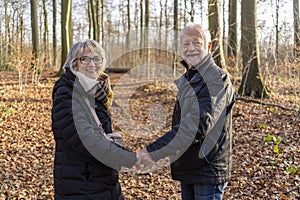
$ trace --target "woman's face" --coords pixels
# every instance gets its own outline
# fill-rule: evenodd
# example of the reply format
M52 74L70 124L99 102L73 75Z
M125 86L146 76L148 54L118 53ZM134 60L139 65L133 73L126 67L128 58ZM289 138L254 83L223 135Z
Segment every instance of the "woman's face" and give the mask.
M80 72L89 78L96 80L98 77L101 71L103 62L103 57L97 52L95 48L91 47L92 48L85 48L81 57L79 58L77 62L78 70Z

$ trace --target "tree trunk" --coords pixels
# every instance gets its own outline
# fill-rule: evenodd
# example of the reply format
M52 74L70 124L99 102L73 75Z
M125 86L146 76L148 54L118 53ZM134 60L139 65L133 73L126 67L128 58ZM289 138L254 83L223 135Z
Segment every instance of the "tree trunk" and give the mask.
M184 11L183 15L184 21L184 27L185 27L187 23L187 19L186 15L187 11L187 1L184 1L184 7L183 11Z
M99 22L100 15L99 17L100 7L101 3L100 0L96 0L96 11L95 9L96 14L95 12L96 18L96 41L100 42L100 20Z
M174 32L173 45L174 49L173 56L173 74L175 77L177 66L177 58L178 42L178 0L174 0L174 23L173 28Z
M163 3L164 2L160 1L160 9L159 24L159 42L158 40L159 44L159 49L158 53L160 54L161 53L162 45L162 34L161 36L162 32L162 28L163 24L162 22L163 12ZM159 56L158 54L157 57Z
M94 0L89 0L90 7L89 5L90 11L90 19L92 20L90 20L92 24L91 23L92 30L91 28L92 35L91 33L92 39L93 39L97 41L98 40L97 35L97 26L98 26L96 17L97 7L98 6L94 5Z
M229 19L228 38L228 49L227 54L228 52L228 57L231 57L236 58L237 54L237 47L238 49L237 42L237 0L229 0Z
M130 0L127 0L127 26L128 28L126 38L126 47L129 51L130 47L130 33L131 29L130 16Z
M68 51L69 52L71 44L72 38L71 39L72 34L72 30L70 30L71 22L71 8L72 0L65 0L61 2L61 40L62 44L61 57L61 66L63 66L65 62ZM58 75L63 74L62 67L58 73Z
M267 91L264 85L259 68L260 68L260 61L257 34L256 8L256 0L242 0L241 13L242 13L241 18L241 25L242 33L241 38L242 36L241 46L243 62L243 72L241 84L237 92L241 95L250 96L256 98L267 97Z
M48 62L46 66L50 67L48 66L49 64L50 56L48 50L49 52L49 36L48 21L48 17L46 4L46 0L41 1L43 2L43 6L44 22L44 26L43 41L44 45L43 43L44 54L45 53L44 57L44 61L45 63Z
M143 53L144 55L143 46L144 41L143 32L143 20L144 16L142 15L144 15L143 10L143 0L141 0L140 3L140 56L143 60Z
M104 44L104 37L105 39L104 34L104 8L105 8L104 4L104 0L101 0L101 35L102 47Z
M300 27L299 14L299 0L293 0L293 4L294 22L294 46L293 50L294 54L294 58L296 61L298 63L300 59L300 32L299 25Z
M88 34L89 38L93 38L93 25L92 27L93 21L92 17L91 4L89 2L91 1L89 0L88 5L88 14L87 12L88 16Z
M144 48L146 52L146 59L145 61L148 65L150 62L150 56L149 39L149 33L150 17L150 11L149 13L150 5L150 0L145 0L145 41ZM147 68L148 70L148 78L150 75L150 68L149 64Z
M279 56L278 58L279 52L279 0L276 0L276 13L275 26L276 36L275 40L276 42L275 51L276 63L276 67L278 64L279 59L278 61Z
M39 44L38 27L38 23L37 6L37 0L30 0L31 14L31 20L32 36L33 52L34 56L37 60L38 57L39 51Z
M8 1L6 0L4 2L5 22L5 47L6 45L5 51L6 49L4 56L7 57L8 57L8 56L10 52L10 47L9 43L10 39L10 22L8 14Z
M192 0L190 1L191 7L191 8L190 12L191 22L194 22L194 12L195 14L194 6L194 2L195 4L194 0Z
M209 27L212 39L212 49L211 49L214 60L217 65L225 70L226 70L226 65L224 55L223 47L221 26L220 19L220 0L210 0L208 1L209 23Z
M53 6L53 22L52 27L53 31L52 40L53 60L53 64L52 62L53 67L56 67L57 47L56 31L56 12L57 14L56 5L56 0L52 0Z
M167 31L169 27L169 22L168 13L168 9L167 4L168 6L168 0L165 0L165 24L166 28L165 35L165 49L168 50L168 31Z

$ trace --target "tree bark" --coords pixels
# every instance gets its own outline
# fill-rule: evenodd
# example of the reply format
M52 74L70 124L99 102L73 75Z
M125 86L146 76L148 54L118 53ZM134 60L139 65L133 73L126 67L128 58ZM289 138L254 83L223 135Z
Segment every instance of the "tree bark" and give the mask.
M104 38L105 40L104 33L104 10L105 6L104 5L104 0L101 0L101 35L102 47L104 44Z
M260 68L260 62L259 49L257 35L256 7L256 0L242 0L241 12L242 14L241 19L242 37L241 46L243 62L243 72L241 84L237 92L241 95L254 97L259 98L268 96L267 91L264 85L259 68Z
M294 23L294 49L293 47L294 57L295 61L298 63L300 59L300 32L299 25L300 27L299 14L299 0L293 0L293 5Z
M173 45L174 49L173 56L173 74L175 77L177 66L177 58L178 42L178 0L174 0L174 23L173 28L174 32Z
M144 42L143 31L143 21L144 17L143 6L143 0L140 0L140 56L143 60L144 51L143 50L144 45L143 47Z
M52 37L52 41L53 61L52 65L55 67L56 66L57 48L56 30L56 12L57 14L56 5L56 0L52 0L53 12L53 19L52 30L53 28L52 33L53 31Z
M227 49L228 57L231 57L236 58L237 54L237 16L237 0L229 0L229 19L228 38L228 47Z
M212 41L212 50L211 48L212 55L216 64L220 67L226 70L226 64L224 54L223 45L223 41L222 43L223 38L221 29L220 16L220 0L209 0L208 2L209 22L209 27L211 35Z
M61 2L61 38L62 42L61 59L61 67L64 65L66 58L67 54L69 51L72 44L72 30L70 30L71 24L71 10L72 0L65 0ZM60 70L57 75L59 75L63 73L62 68Z
M33 53L35 58L37 59L39 55L39 41L38 28L38 24L37 7L37 0L30 0L31 14L31 21L32 35Z
M129 51L130 47L130 40L129 42L130 38L131 25L130 21L131 17L130 19L130 0L127 0L127 29L128 27L126 38L126 47Z
M50 56L49 53L49 37L48 20L48 16L46 4L46 0L41 1L43 2L43 6L44 22L44 26L43 41L44 45L43 43L43 48L45 53L44 60L45 64L47 61L47 65L49 65Z

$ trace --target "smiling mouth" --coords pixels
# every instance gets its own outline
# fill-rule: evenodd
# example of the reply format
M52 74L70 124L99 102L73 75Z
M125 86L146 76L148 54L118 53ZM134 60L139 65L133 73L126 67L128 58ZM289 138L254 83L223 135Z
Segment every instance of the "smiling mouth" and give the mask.
M87 71L85 72L92 73L96 72L96 70L85 70Z
M190 55L186 55L189 56L198 56L198 54L192 54Z

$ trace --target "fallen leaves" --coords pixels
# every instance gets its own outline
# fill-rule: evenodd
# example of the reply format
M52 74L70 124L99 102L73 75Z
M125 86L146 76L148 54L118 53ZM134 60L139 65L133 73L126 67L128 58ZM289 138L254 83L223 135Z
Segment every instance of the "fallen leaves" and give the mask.
M300 121L293 121L293 113L276 108L238 101L234 107L233 126L233 152L232 179L225 191L224 199L294 199L299 198L300 174L300 150L299 146L300 134ZM8 71L6 76L1 74L0 95L0 160L0 199L53 199L53 164L55 143L51 130L51 102L52 88L55 78L48 77L39 85L27 85L24 95L20 97L16 75ZM160 84L155 83L144 85L136 89L130 100L130 110L134 121L145 128L145 131L152 131L146 124L151 124L152 116L158 115L158 111L166 112L166 119L160 131L152 134L147 138L141 138L137 136L125 134L124 138L127 147L133 150L140 150L146 145L165 132L170 126L175 95ZM125 198L130 200L143 199L181 199L179 182L171 179L169 165L154 172L146 174L136 174L124 172L120 173L120 180ZM277 102L283 105L293 107L300 102L299 95L285 98L284 94L279 94L263 101ZM281 141L278 146L279 156L274 151L275 142L273 138L281 137ZM117 74L110 74L113 84L122 76ZM113 116L113 130L122 131L115 121L115 116ZM154 113L149 112L152 108L154 102L162 107L153 108ZM268 141L264 139L269 134L272 139ZM288 87L285 83L283 90ZM280 84L275 86L280 89Z

